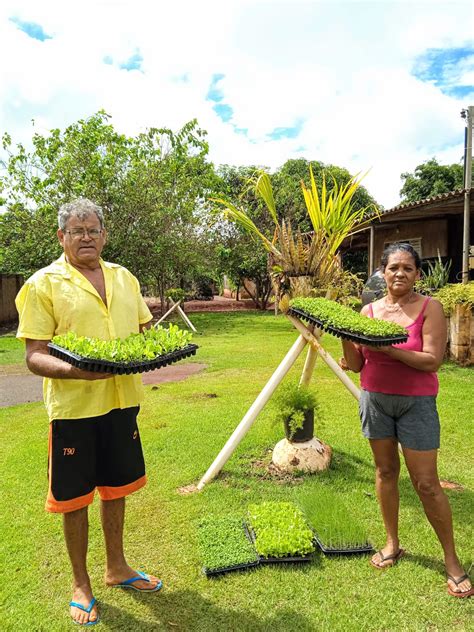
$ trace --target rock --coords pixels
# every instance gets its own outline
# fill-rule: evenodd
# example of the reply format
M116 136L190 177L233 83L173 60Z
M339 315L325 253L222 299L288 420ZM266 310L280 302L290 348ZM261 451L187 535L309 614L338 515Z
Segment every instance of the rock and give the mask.
M314 436L310 441L299 443L292 443L285 438L278 443L273 450L272 461L275 466L281 471L286 472L302 471L307 472L314 472L326 470L330 465L332 454L332 450L330 446L324 443Z

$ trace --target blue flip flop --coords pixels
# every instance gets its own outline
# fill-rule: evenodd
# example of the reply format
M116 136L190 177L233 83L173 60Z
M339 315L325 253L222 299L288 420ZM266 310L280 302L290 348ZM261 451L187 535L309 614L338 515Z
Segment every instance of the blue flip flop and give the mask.
M151 583L151 579L147 574L140 571L133 571L138 575L115 585L111 587L131 588L140 592L146 593L159 591L162 587L163 583L160 580L155 587L150 589L139 588L133 584L138 581L143 581Z
M77 602L71 601L69 605L78 608L83 611L89 614L96 602L95 596L93 597L90 602L87 608L81 604ZM99 615L96 620L92 621L88 621L87 623L81 623L73 619L73 623L79 625L84 626L92 626L98 624L100 620Z

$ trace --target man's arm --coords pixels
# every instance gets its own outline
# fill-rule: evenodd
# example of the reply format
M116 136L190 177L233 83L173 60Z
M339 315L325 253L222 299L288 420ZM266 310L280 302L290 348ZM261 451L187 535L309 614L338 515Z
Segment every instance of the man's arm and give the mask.
M49 354L47 345L51 341L26 339L26 364L31 372L44 377L58 379L74 379L93 380L106 379L114 376L110 373L103 373L81 370L62 360Z

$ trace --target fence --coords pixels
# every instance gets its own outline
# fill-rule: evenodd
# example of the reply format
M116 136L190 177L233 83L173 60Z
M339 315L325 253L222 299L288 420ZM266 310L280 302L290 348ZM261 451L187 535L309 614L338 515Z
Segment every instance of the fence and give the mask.
M15 305L15 298L24 281L22 275L12 275L0 274L0 324L16 321L18 316Z

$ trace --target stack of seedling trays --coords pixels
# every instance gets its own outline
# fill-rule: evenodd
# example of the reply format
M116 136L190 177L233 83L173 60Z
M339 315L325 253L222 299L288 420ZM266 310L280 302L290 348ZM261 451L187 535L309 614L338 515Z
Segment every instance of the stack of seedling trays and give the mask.
M312 532L305 521L302 512L292 503L267 502L256 505L250 505L245 523L241 518L234 515L228 516L208 516L199 523L198 540L199 550L203 565L203 573L209 577L221 575L234 571L250 569L261 564L272 564L310 562L315 548Z
M192 334L173 325L168 328L164 328L160 326L145 330L140 334L132 334L123 340L117 339L108 341L78 336L73 331L65 335L55 336L48 346L50 354L63 360L80 369L95 372L110 373L120 375L141 373L161 368L191 356L195 355L198 346L190 342Z
M363 345L384 346L407 342L408 336L406 329L392 322L368 317L360 314L349 308L330 300L322 298L296 298L291 300L288 314L315 325L319 328L331 334Z

